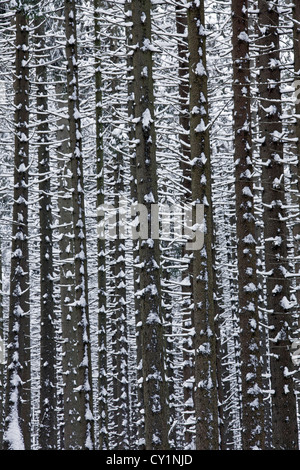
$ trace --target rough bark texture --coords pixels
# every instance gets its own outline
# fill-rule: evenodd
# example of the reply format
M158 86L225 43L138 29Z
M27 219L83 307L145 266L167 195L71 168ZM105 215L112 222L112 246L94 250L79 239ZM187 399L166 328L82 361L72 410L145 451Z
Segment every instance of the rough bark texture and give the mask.
M98 383L99 387L99 448L103 450L108 450L108 423L107 419L108 415L107 392L107 329L106 308L107 304L106 283L106 252L104 231L100 230L103 219L102 212L98 210L104 203L104 162L103 139L102 110L102 85L101 62L100 52L101 44L101 25L99 15L100 7L103 2L100 0L94 0L95 22L95 73L96 103L96 159L97 181L97 220L98 228L97 249L98 271L98 341L99 351L98 355L99 377Z
M130 126L128 136L128 140L130 160L130 195L132 204L137 203L137 175L136 160L135 137L135 126L133 122L135 114L133 63L133 40L131 24L132 18L132 0L125 1L125 11L127 26L126 25L127 47L128 100L128 117L130 121ZM137 401L134 413L136 417L135 421L135 425L137 429L137 437L138 447L141 451L145 448L144 431L144 414L141 412L144 408L143 379L142 366L142 352L141 329L141 315L138 298L136 294L139 290L139 272L135 265L139 263L139 255L138 240L132 240L133 248L132 256L133 258L134 297L136 337L137 375Z
M49 129L48 119L47 74L45 63L45 34L44 19L36 16L36 41L36 51L37 63L36 70L37 92L37 118L39 183L40 206L39 210L40 224L40 262L41 332L41 356L40 363L41 367L40 378L41 385L40 400L40 411L39 444L41 449L55 449L57 445L57 422L56 407L57 403L56 394L56 334L55 329L53 285L53 260L52 247L53 243L52 230L52 212L50 176Z
M114 239L111 243L112 247L111 251L112 255L112 299L113 311L111 319L112 329L112 344L113 352L112 356L113 376L113 411L115 427L114 432L115 436L114 443L117 449L129 449L129 424L130 420L129 409L128 364L127 315L126 292L126 264L125 259L126 253L122 212L124 208L124 174L123 147L122 138L115 134L111 138L111 175L112 179L111 183L113 194L113 201L115 212L115 232ZM112 105L112 124L114 129L118 129L118 123L120 112L120 105L118 91L120 88L120 83L118 75L114 75L111 81ZM111 52L113 56L115 52L117 44L115 39L111 39ZM117 27L113 36L118 37ZM117 64L119 59L115 58L114 62Z
M256 230L254 214L254 198L252 174L253 174L250 96L250 68L248 22L248 0L232 0L233 32L232 36L233 50L233 80L234 102L235 177L236 213L237 245L238 271L238 296L240 331L241 359L242 418L242 431L243 449L264 449L264 407L262 391L261 373L262 369L261 358L258 301L256 239Z
M59 271L61 322L62 330L62 350L63 396L64 420L63 433L67 436L72 435L72 429L75 425L76 415L73 410L77 408L77 396L72 392L76 385L76 360L77 338L75 325L71 324L74 320L73 307L75 297L74 282L74 253L72 205L72 187L70 163L70 151L69 142L68 121L66 113L67 100L65 80L65 76L56 76L56 101L61 117L58 122L57 139L58 145L56 151L59 172L58 183L59 249Z
M79 449L92 449L94 445L94 424L92 399L91 358L88 303L88 285L85 214L84 195L83 161L82 150L81 119L79 105L77 36L76 31L76 4L74 0L65 0L64 6L66 35L67 82L70 143L72 183L74 246L75 301L74 310L78 344L77 349L77 388L72 392L78 395L78 426L76 438L69 441L68 446Z
M201 203L204 207L204 214L203 227L196 227L204 232L204 245L202 249L195 244L193 251L193 287L194 321L195 335L194 339L195 357L195 403L196 425L196 449L218 449L218 417L216 375L216 364L213 283L213 263L212 252L213 230L211 195L211 178L209 132L207 128L208 122L207 76L206 67L206 42L205 29L204 2L193 1L188 10L189 71L190 81L190 134L192 173L192 196L193 212L196 212L196 205ZM199 223L193 213L193 225Z
M179 65L178 69L179 85L179 94L180 106L179 117L180 131L179 135L181 146L181 157L180 166L182 173L182 185L184 189L182 200L184 210L191 201L191 178L190 155L190 129L189 106L189 71L186 8L182 5L176 5L176 27L178 38L178 49ZM193 319L190 307L192 300L192 265L191 252L186 250L184 245L182 252L183 258L186 264L182 276L183 280L182 295L182 309L183 335L183 371L185 434L185 449L192 449L194 445L195 416L194 409L194 358L193 339L192 335L193 331Z
M11 286L9 314L9 327L7 351L7 381L5 447L9 449L30 449L31 443L30 434L31 412L30 361L30 314L29 291L29 264L28 241L28 177L29 155L29 69L28 65L29 57L28 39L29 33L28 18L24 8L20 7L16 12L15 18L16 36L15 79L14 87L15 97L15 145L13 223L12 233Z
M293 375L289 373L293 370L290 351L290 340L292 317L289 302L289 280L285 275L289 267L287 263L287 231L284 206L285 202L281 110L280 74L279 36L278 31L279 21L278 2L259 0L259 20L260 36L259 41L260 53L258 61L259 69L259 90L260 102L259 115L260 119L262 178L263 191L265 255L267 306L269 312L270 344L270 364L271 380L273 392L272 397L272 447L276 450L296 449L298 445L296 410L296 402L294 392Z
M138 203L143 205L147 209L148 219L147 225L149 238L139 240L140 285L139 297L141 316L141 339L143 347L142 358L145 415L145 441L147 450L168 449L166 389L164 366L164 350L163 329L160 299L160 263L159 240L151 238L151 206L158 203L157 189L156 146L154 119L154 107L152 65L151 26L150 0L132 0L133 37L134 53L133 58L136 134L137 143L136 147L137 193Z
M0 450L4 449L3 448L3 442L4 420L4 411L5 393L4 382L5 378L4 376L5 368L4 364L5 358L4 333L4 329L3 306L3 291L2 268L2 250L0 244Z
M297 139L296 150L296 164L293 168L292 195L296 206L299 211L300 203L300 125L300 98L299 94L300 88L300 2L294 2L293 11L294 27L293 31L294 51L294 69L296 86L297 100L295 104L295 120L296 118L294 132ZM296 296L298 308L298 315L300 312L300 276L299 278L300 270L300 225L299 214L293 229L295 249L295 271L298 276L296 279Z

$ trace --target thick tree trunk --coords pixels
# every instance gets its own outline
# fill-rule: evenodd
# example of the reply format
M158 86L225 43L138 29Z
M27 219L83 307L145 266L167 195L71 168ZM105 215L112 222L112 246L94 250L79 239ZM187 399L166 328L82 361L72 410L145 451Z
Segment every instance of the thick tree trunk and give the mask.
M140 285L139 297L141 316L142 365L143 377L145 417L145 438L147 450L168 449L166 386L164 366L164 346L160 288L160 263L159 240L151 238L151 206L158 203L157 184L156 151L156 139L154 123L154 105L152 67L151 27L151 9L149 0L132 0L132 16L133 26L132 30L134 51L133 58L135 106L136 138L137 196L139 204L144 206L147 211L147 220L143 229L148 229L148 237L139 241Z
M248 0L233 0L232 5L233 31L232 39L233 49L233 81L234 103L235 175L236 214L238 274L238 297L240 332L241 358L242 419L242 433L243 449L264 449L264 409L261 374L261 357L258 303L256 240L256 231L254 211L253 175L250 94L250 64L248 26Z
M139 300L137 296L139 289L139 271L136 266L139 262L139 245L138 240L132 240L133 275L134 291L135 324L136 332L136 347L137 375L137 400L134 415L136 419L135 425L137 430L138 449L143 450L145 446L144 431L144 416L142 412L144 408L143 377L142 366L142 344L141 321L141 312L139 306ZM126 0L125 4L126 26L127 48L127 68L128 90L128 117L130 121L130 126L128 136L128 140L130 160L130 190L131 204L137 204L137 175L135 141L135 126L133 122L135 114L134 88L133 51L133 41L131 21L132 21L132 0Z
M297 162L293 169L293 178L292 183L293 199L299 212L300 202L300 121L300 101L299 97L300 83L300 2L294 2L293 11L294 26L293 30L294 52L294 68L297 99L295 105L295 117L296 121L294 131L297 140L296 149L296 156ZM295 271L298 276L296 278L296 296L298 308L298 315L300 312L300 217L299 213L293 228L295 260Z
M212 252L213 232L211 185L210 148L208 125L208 107L206 57L206 47L204 1L199 2L193 1L188 10L189 71L190 81L190 127L192 195L193 213L193 226L196 226L196 238L193 248L193 310L195 334L194 340L195 356L195 403L196 425L196 449L218 449L218 411L216 373L216 341L214 319L213 272L213 257ZM195 217L196 209L201 203L204 207L204 220L199 220ZM204 246L201 248L200 231L204 232Z
M192 449L194 445L195 417L194 408L194 364L195 356L193 346L193 320L190 308L192 302L192 265L191 252L186 250L184 245L182 252L183 258L185 262L185 268L182 274L183 283L182 290L182 309L183 339L182 343L183 351L183 377L184 399L185 439L185 449ZM180 108L179 117L180 130L179 135L181 146L181 157L180 166L182 173L182 185L184 189L182 200L184 211L191 202L191 177L190 154L190 126L189 103L189 66L188 51L187 28L187 14L184 5L176 5L176 27L178 38L178 54L179 62L178 67ZM182 223L184 226L184 219Z
M12 235L11 282L9 317L9 327L7 353L7 379L5 447L12 450L30 449L31 443L30 429L31 423L30 348L30 313L29 280L28 224L28 184L29 150L29 50L28 43L29 33L28 18L25 9L21 7L16 12L15 20L16 34L16 53L14 90L15 94L15 142L14 185L13 222Z
M68 448L72 433L76 426L77 417L75 411L77 404L77 397L73 390L76 388L77 341L76 324L74 320L73 308L75 296L74 281L74 253L73 230L72 201L72 186L70 162L70 153L67 111L67 98L65 81L65 77L56 76L56 101L60 116L58 123L57 138L58 146L56 151L57 155L59 175L58 182L59 244L60 307L61 311L62 339L62 357L64 421L63 432L66 437L66 442L62 445Z
M113 375L113 410L115 429L115 442L116 448L120 450L129 449L129 432L130 418L129 407L128 364L128 334L126 294L126 264L125 260L126 252L124 234L123 220L121 212L124 207L124 165L122 147L122 138L118 137L118 132L111 137L111 165L113 200L115 215L115 232L114 239L111 243L112 247L111 251L112 261L111 260L113 281L112 290L112 298L113 312L111 320L112 326L112 343L113 351L112 355ZM118 131L118 121L120 112L120 108L118 91L120 88L120 81L116 75L111 81L112 123ZM116 41L111 39L111 53L114 54L116 47ZM118 31L116 30L114 36L118 38ZM115 58L116 65L119 58Z
M57 404L56 389L56 334L55 329L53 285L52 222L52 210L50 176L49 129L48 119L47 72L44 59L45 53L45 29L43 17L36 17L36 51L37 63L36 70L37 92L37 109L38 157L40 206L39 210L40 224L40 250L41 320L41 355L40 362L41 366L40 379L41 386L40 399L40 413L39 442L40 448L44 450L57 448L57 423L56 408Z
M76 4L74 0L65 0L64 6L66 35L67 82L70 142L72 185L74 248L75 305L73 310L75 323L77 331L77 386L74 392L77 394L78 406L78 428L73 440L69 442L69 447L76 449L94 449L94 425L92 397L91 362L91 352L89 327L88 296L88 283L86 237L83 166L81 124L79 101L77 40L76 27Z
M102 212L99 208L103 207L105 202L104 193L104 158L103 139L102 108L102 85L101 62L100 52L101 44L101 32L100 9L102 2L101 0L94 0L95 21L94 25L95 29L95 64L96 112L96 160L97 182L97 224L98 228L97 247L98 281L98 345L99 349L98 360L99 373L98 371L99 403L98 409L99 415L99 448L102 450L107 450L109 445L108 440L108 414L107 391L107 324L106 311L107 303L106 280L106 246L104 230L100 227L103 220Z
M3 290L2 267L2 248L0 244L0 450L3 450L3 444L4 422L4 414L5 392L4 384L5 376L4 377L5 370L5 357L4 334L4 328L3 305Z
M273 392L272 397L272 447L276 450L298 449L298 437L296 413L296 404L292 371L293 367L290 351L290 339L292 320L289 298L289 281L285 274L289 268L287 261L287 231L284 206L285 202L281 109L279 35L279 19L278 2L259 0L259 28L261 34L259 40L260 53L258 61L259 69L259 86L260 106L259 110L261 138L262 142L260 151L262 167L263 203L264 211L263 217L264 225L267 306L269 314L270 350L270 364L271 380Z

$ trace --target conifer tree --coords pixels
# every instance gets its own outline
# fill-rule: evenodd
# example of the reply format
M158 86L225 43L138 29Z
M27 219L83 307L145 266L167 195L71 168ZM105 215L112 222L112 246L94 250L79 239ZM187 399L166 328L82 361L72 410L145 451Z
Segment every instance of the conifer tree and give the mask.
M293 367L290 351L290 339L292 322L290 296L290 287L287 275L289 268L287 260L287 228L286 224L283 147L281 114L282 112L280 82L281 78L280 65L279 20L279 2L259 0L259 42L260 54L258 58L259 76L259 92L260 104L259 108L260 128L260 154L262 167L264 239L265 243L265 259L267 302L267 307L269 315L270 363L271 382L273 391L272 398L272 448L276 450L293 449L298 448L298 437L296 413L296 403L293 379Z
M132 29L134 53L133 58L135 109L136 164L137 194L138 203L147 209L147 219L146 226L147 236L139 239L140 290L138 295L140 306L142 324L141 329L143 381L145 417L145 442L146 450L168 449L166 387L164 365L164 346L160 288L160 264L159 239L152 239L151 222L153 213L152 206L158 203L157 182L156 147L152 66L151 23L151 2L147 0L132 0Z
M14 117L15 131L14 184L14 191L12 237L12 246L10 288L9 324L7 351L7 382L6 397L5 448L12 450L31 449L31 396L30 353L30 315L28 232L28 188L29 180L28 176L29 162L29 23L29 3L18 1L15 9L15 71L14 94L15 113Z
M79 449L94 449L94 426L92 392L90 329L88 303L88 282L85 213L83 163L82 146L81 119L80 111L77 40L76 5L75 0L65 0L64 6L66 37L67 81L69 125L72 184L72 200L74 244L74 275L75 285L74 324L77 331L77 366L76 370L77 384L73 391L77 396L78 406L76 420L76 428L73 432L73 436L65 436L68 441L68 448Z
M239 1L233 0L232 5L233 32L232 36L233 50L234 131L235 147L235 187L236 209L237 247L238 271L238 297L240 332L241 354L242 431L243 449L260 449L264 447L264 407L262 389L261 373L262 369L261 356L258 301L256 241L256 229L254 211L252 140L251 129L250 63L248 25L248 0Z
M56 339L54 311L54 271L53 264L52 207L50 177L50 158L48 110L47 79L47 71L45 63L45 19L41 12L35 16L35 38L37 67L36 65L37 107L38 159L40 205L39 209L40 225L40 267L41 327L41 338L40 381L41 385L40 398L40 429L39 444L42 449L55 449L57 445L56 387Z
M206 40L204 0L199 2L193 1L188 10L189 75L190 89L190 134L191 156L191 183L193 216L192 223L195 233L195 238L193 244L193 323L195 330L194 342L195 356L195 404L196 426L196 449L218 449L218 413L216 371L216 344L214 316L213 275L213 259L212 252L213 230L211 190L210 140L209 132L206 57ZM202 204L204 212L202 221L197 215L197 208ZM197 239L201 236L201 231L204 235L204 245Z

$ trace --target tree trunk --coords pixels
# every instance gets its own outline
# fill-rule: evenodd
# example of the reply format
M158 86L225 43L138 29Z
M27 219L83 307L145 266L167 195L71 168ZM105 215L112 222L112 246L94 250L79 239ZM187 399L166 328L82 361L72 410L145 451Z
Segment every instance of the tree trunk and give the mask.
M267 305L269 315L270 341L270 362L271 382L273 391L272 398L272 447L276 450L290 450L298 448L297 422L293 378L293 365L291 360L289 336L291 332L292 318L289 299L289 281L285 275L288 270L287 257L287 229L285 219L285 212L283 152L281 112L279 35L278 31L279 21L278 2L259 0L259 26L260 32L259 45L261 49L258 61L259 69L259 87L260 105L259 109L261 141L260 153L262 166L263 201L264 211L263 217L264 225Z
M9 327L7 353L7 379L5 447L11 450L30 449L31 443L30 429L31 421L30 350L30 313L29 280L28 224L28 179L29 157L29 69L28 65L29 55L28 38L29 34L28 17L24 7L19 7L16 12L15 17L16 36L15 77L14 89L15 95L15 149L14 172L14 192L12 242L10 306L9 311Z
M208 125L208 106L206 60L206 47L204 1L199 2L193 1L188 11L189 70L190 82L190 128L192 195L193 217L192 225L196 227L196 241L192 242L193 256L193 310L195 334L194 340L195 356L195 403L196 425L196 448L208 450L218 449L218 413L216 371L216 341L214 319L213 275L213 258L212 254L213 232L211 189L210 147ZM204 208L204 219L199 221L196 212L197 206L202 204ZM200 231L204 232L204 245L198 240L201 236Z
M132 0L132 16L133 26L132 30L134 51L133 58L135 106L136 138L137 196L139 204L144 206L147 211L147 217L142 228L148 230L148 234L139 240L140 286L139 296L141 316L142 365L143 377L145 417L145 441L147 450L168 449L166 389L164 363L164 346L160 288L160 263L159 240L151 238L151 206L158 203L157 184L156 151L156 139L154 123L154 105L152 67L151 27L151 9L149 0Z
M39 442L40 448L44 450L57 448L56 383L56 335L55 328L53 287L52 220L52 210L50 176L49 131L48 117L47 72L44 59L45 51L45 27L43 17L35 17L36 51L37 63L36 70L37 92L37 110L38 156L40 209L39 207L40 227L40 251L41 321L41 356L40 361L41 365L40 380L41 384L40 399L40 411Z
M106 281L106 252L104 230L102 231L100 227L103 217L99 208L103 206L105 202L104 195L104 161L103 138L102 109L102 85L101 62L100 52L101 44L101 23L99 10L102 4L102 0L94 0L95 24L95 77L96 99L96 160L97 182L97 223L98 227L97 248L98 280L98 345L99 349L98 364L99 370L98 374L99 400L99 448L102 450L107 450L109 445L108 440L108 415L107 392L107 325L106 310L107 304Z
M0 450L3 450L3 443L4 421L4 412L5 394L4 381L5 379L4 374L5 370L4 366L5 362L5 357L4 334L4 328L3 305L3 291L2 268L2 249L0 244Z
M258 302L256 239L256 231L254 211L253 175L250 94L250 68L248 22L248 0L233 0L232 5L233 31L232 39L233 47L233 81L234 103L235 176L237 248L238 270L238 296L241 357L242 420L242 433L243 449L264 449L264 407L262 391L261 370L261 357Z
M136 337L137 384L137 400L134 412L135 420L135 425L137 429L137 435L138 449L143 450L145 446L144 431L144 416L142 412L144 408L143 377L142 366L142 351L141 312L139 306L139 300L137 296L139 289L139 271L136 266L139 262L139 245L138 240L132 240L133 248L132 247L133 268L134 300ZM127 48L127 67L128 89L128 117L130 121L130 126L128 136L128 140L130 160L130 190L131 204L137 204L137 175L135 141L135 127L133 121L135 114L134 89L133 51L132 47L133 43L132 29L131 25L132 17L132 0L126 0L125 5L126 26Z
M68 448L71 440L72 433L76 426L76 413L73 412L77 405L77 397L73 390L76 386L77 343L76 324L74 320L73 309L75 296L74 281L74 249L73 232L72 187L70 163L70 153L68 123L66 112L67 100L65 78L63 74L56 77L56 101L60 116L58 123L57 138L58 146L56 150L59 174L58 183L59 244L59 256L60 300L62 335L62 357L64 421L63 432L66 440L63 445Z
M74 0L65 0L64 6L66 35L67 82L70 143L72 183L73 221L74 239L74 267L75 289L75 303L73 311L77 334L77 386L74 391L77 395L78 404L77 429L73 439L68 445L76 449L94 449L94 425L92 397L91 359L88 302L88 282L85 215L82 147L81 120L79 102L78 73L77 37L76 24L76 4Z
M193 449L194 445L195 418L194 405L194 364L195 356L193 346L193 320L190 307L193 301L191 288L192 282L192 265L191 252L187 251L184 245L182 251L183 258L186 264L182 274L183 283L182 290L182 310L183 336L182 346L183 350L183 378L184 400L185 438L185 449ZM181 157L180 166L182 173L182 185L184 189L184 193L182 198L183 208L183 212L191 201L191 180L190 151L190 128L189 105L189 65L188 52L187 29L187 14L184 5L176 5L176 27L178 38L178 54L179 62L178 67L180 108L179 115L179 122L180 128L179 135L181 146Z
M299 122L300 118L300 101L299 97L300 83L300 6L299 2L294 2L293 11L294 26L293 30L294 52L294 68L297 99L295 103L295 118L296 122L294 132L297 139L296 150L296 156L297 162L293 169L293 179L291 183L296 207L299 212L300 202L300 126ZM300 220L299 214L293 228L295 260L295 271L297 275L296 280L296 296L298 308L297 314L300 314Z
M126 292L126 266L125 259L126 253L123 222L121 212L124 207L124 165L122 147L122 137L120 138L117 132L111 136L112 149L111 150L112 184L114 210L116 215L114 240L111 242L112 248L112 275L113 279L112 286L112 294L113 312L111 321L112 325L112 339L113 353L112 357L113 373L113 409L115 429L115 445L118 450L129 450L129 426L130 422L129 403L128 370L128 344ZM118 76L114 76L111 81L112 123L118 132L118 121L120 112L120 108L118 91L120 88L120 81ZM111 51L113 55L116 48L116 41L111 39ZM116 29L113 36L118 37L118 32ZM115 57L114 62L116 66L119 59Z

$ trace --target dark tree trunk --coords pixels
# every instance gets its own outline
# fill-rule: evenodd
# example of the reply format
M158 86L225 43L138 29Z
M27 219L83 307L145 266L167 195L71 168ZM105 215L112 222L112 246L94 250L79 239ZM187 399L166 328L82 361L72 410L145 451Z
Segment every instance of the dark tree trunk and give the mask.
M296 413L296 404L292 371L293 367L290 351L290 339L292 320L292 313L290 309L289 280L285 275L289 268L287 261L287 231L284 206L285 201L281 108L280 75L279 20L278 2L259 0L259 22L260 36L259 41L260 53L258 61L259 69L259 86L260 106L259 110L260 124L260 130L262 142L260 150L262 169L263 201L264 211L263 217L264 225L266 282L267 296L267 307L269 312L270 344L270 362L271 382L273 391L272 398L272 447L276 450L290 450L298 448L298 437Z
M7 379L5 447L12 450L30 449L31 443L30 429L31 421L30 327L29 269L28 234L28 184L29 150L29 49L28 45L29 33L28 17L25 8L20 7L16 12L15 20L16 38L15 81L14 85L15 99L15 142L14 185L13 222L12 235L11 282L9 317L9 327L7 351Z
M157 184L156 151L156 139L154 123L154 105L152 67L151 28L151 2L147 0L132 0L132 16L133 26L132 30L134 51L133 57L136 139L137 195L138 203L146 208L148 219L144 228L148 229L148 238L139 240L139 262L141 266L140 273L140 292L138 299L140 303L141 321L142 362L145 417L145 441L147 450L168 449L166 387L164 365L164 346L160 286L160 262L159 239L151 239L151 206L158 203Z
M243 449L264 449L264 407L261 374L262 370L261 357L262 350L260 346L261 339L259 326L257 266L256 245L256 229L254 213L254 206L252 144L251 126L250 67L248 24L248 0L233 0L232 5L233 33L232 37L233 51L233 81L234 103L235 176L237 248L238 270L238 296L241 356L242 421L242 435Z
M91 362L90 334L89 330L88 291L87 256L86 243L86 235L83 166L81 125L79 90L78 83L78 65L76 15L76 4L74 0L65 0L64 6L66 35L67 82L70 143L72 183L74 246L75 305L73 310L75 323L77 331L77 386L73 392L77 394L78 406L77 427L76 438L68 441L68 447L76 449L94 449L94 425L92 397ZM65 436L67 441L71 436Z
M37 63L36 70L37 92L37 109L38 157L40 208L39 206L40 228L40 250L41 320L41 355L40 362L41 366L40 379L41 386L40 399L40 413L39 442L40 448L44 450L57 448L57 423L56 408L57 404L56 389L56 337L54 311L53 273L52 207L51 197L50 174L49 131L48 117L47 74L44 58L45 54L45 27L43 17L36 17L36 51Z
M196 425L196 448L206 450L218 449L218 412L216 370L216 344L214 310L213 279L213 255L212 251L213 231L211 188L210 144L208 126L208 105L206 59L206 46L204 0L199 2L193 1L188 11L189 72L190 82L190 132L192 193L193 215L192 225L196 226L195 233L195 240L192 244L193 256L193 310L195 334L194 340L195 356L195 403ZM203 221L201 216L197 216L196 210L201 204L203 208ZM204 234L204 245L201 241L201 234Z

